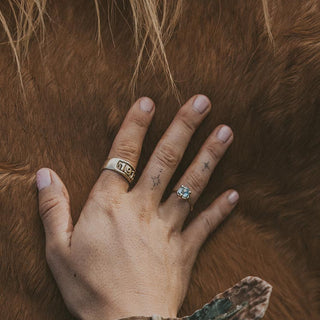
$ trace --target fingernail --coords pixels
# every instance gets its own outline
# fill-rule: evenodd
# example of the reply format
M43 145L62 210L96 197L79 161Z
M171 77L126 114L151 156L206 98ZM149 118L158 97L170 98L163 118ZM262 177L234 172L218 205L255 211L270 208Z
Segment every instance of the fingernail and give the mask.
M231 129L227 126L222 126L224 127L221 127L217 134L217 137L220 141L225 142L228 140L232 133Z
M238 192L234 191L228 196L228 202L229 200L230 204L234 204L238 201L239 197L239 196Z
M200 114L204 113L207 108L208 108L210 103L207 97L206 97L202 95L198 95L193 104L193 110L194 110L200 113Z
M44 188L50 185L51 183L51 179L50 174L48 169L43 168L39 170L38 170L36 174L36 180L37 186L39 191Z
M140 109L145 112L151 112L153 108L154 105L152 100L146 97L140 100Z

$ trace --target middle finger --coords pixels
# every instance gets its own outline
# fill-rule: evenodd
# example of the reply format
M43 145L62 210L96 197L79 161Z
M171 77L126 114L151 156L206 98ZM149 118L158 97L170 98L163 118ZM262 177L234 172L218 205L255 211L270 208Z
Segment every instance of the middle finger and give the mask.
M174 119L157 145L135 188L141 190L145 194L150 194L156 205L159 204L166 188L172 176L181 160L191 138L194 132L210 111L211 107L210 99L203 95L196 95L187 101L180 109Z

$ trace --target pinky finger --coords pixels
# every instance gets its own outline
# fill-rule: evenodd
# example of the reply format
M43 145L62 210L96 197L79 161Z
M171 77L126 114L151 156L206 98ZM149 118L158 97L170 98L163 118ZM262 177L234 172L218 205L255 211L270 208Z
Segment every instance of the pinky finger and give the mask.
M231 212L238 202L239 196L238 192L234 190L228 190L217 198L211 205L192 221L186 229L182 232L182 236L190 248L189 249L197 255L202 245L211 232L215 230L224 220Z

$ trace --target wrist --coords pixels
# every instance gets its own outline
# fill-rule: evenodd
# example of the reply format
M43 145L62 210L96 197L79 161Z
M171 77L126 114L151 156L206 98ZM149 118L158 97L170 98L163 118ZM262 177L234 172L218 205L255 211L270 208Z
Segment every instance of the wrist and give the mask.
M115 320L132 317L136 316L137 317L141 316L142 317L151 317L154 315L158 315L164 318L177 318L177 312L169 309L167 305L166 307L155 305L139 306L137 305L127 304L120 307L108 310L108 311L105 315L104 320Z
M105 320L116 320L124 318L132 317L136 316L137 317L150 317L153 315L158 315L164 318L176 318L177 316L179 306L178 305L174 296L169 297L169 296L165 294L164 290L157 290L151 293L141 292L138 293L138 290L127 295L118 295L118 299L111 302L107 305Z
M164 318L177 318L177 310L172 309L168 306L159 305L155 304L149 304L147 303L143 305L132 302L127 303L123 303L116 306L105 305L105 307L98 310L90 310L89 312L85 312L85 315L79 317L80 320L117 320L125 318L134 317L151 317L154 315L158 315Z

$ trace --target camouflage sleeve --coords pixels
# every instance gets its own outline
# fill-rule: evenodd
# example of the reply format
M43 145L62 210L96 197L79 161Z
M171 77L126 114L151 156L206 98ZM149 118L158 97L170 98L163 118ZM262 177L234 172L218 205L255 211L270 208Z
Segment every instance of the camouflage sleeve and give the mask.
M257 277L249 276L244 278L232 287L223 292L216 295L210 302L206 304L200 309L195 311L192 315L179 318L163 318L159 315L152 315L151 317L139 316L135 316L119 319L122 320L226 320L224 319L233 320L255 320L262 319L268 307L270 297L272 290L272 286L267 282Z

